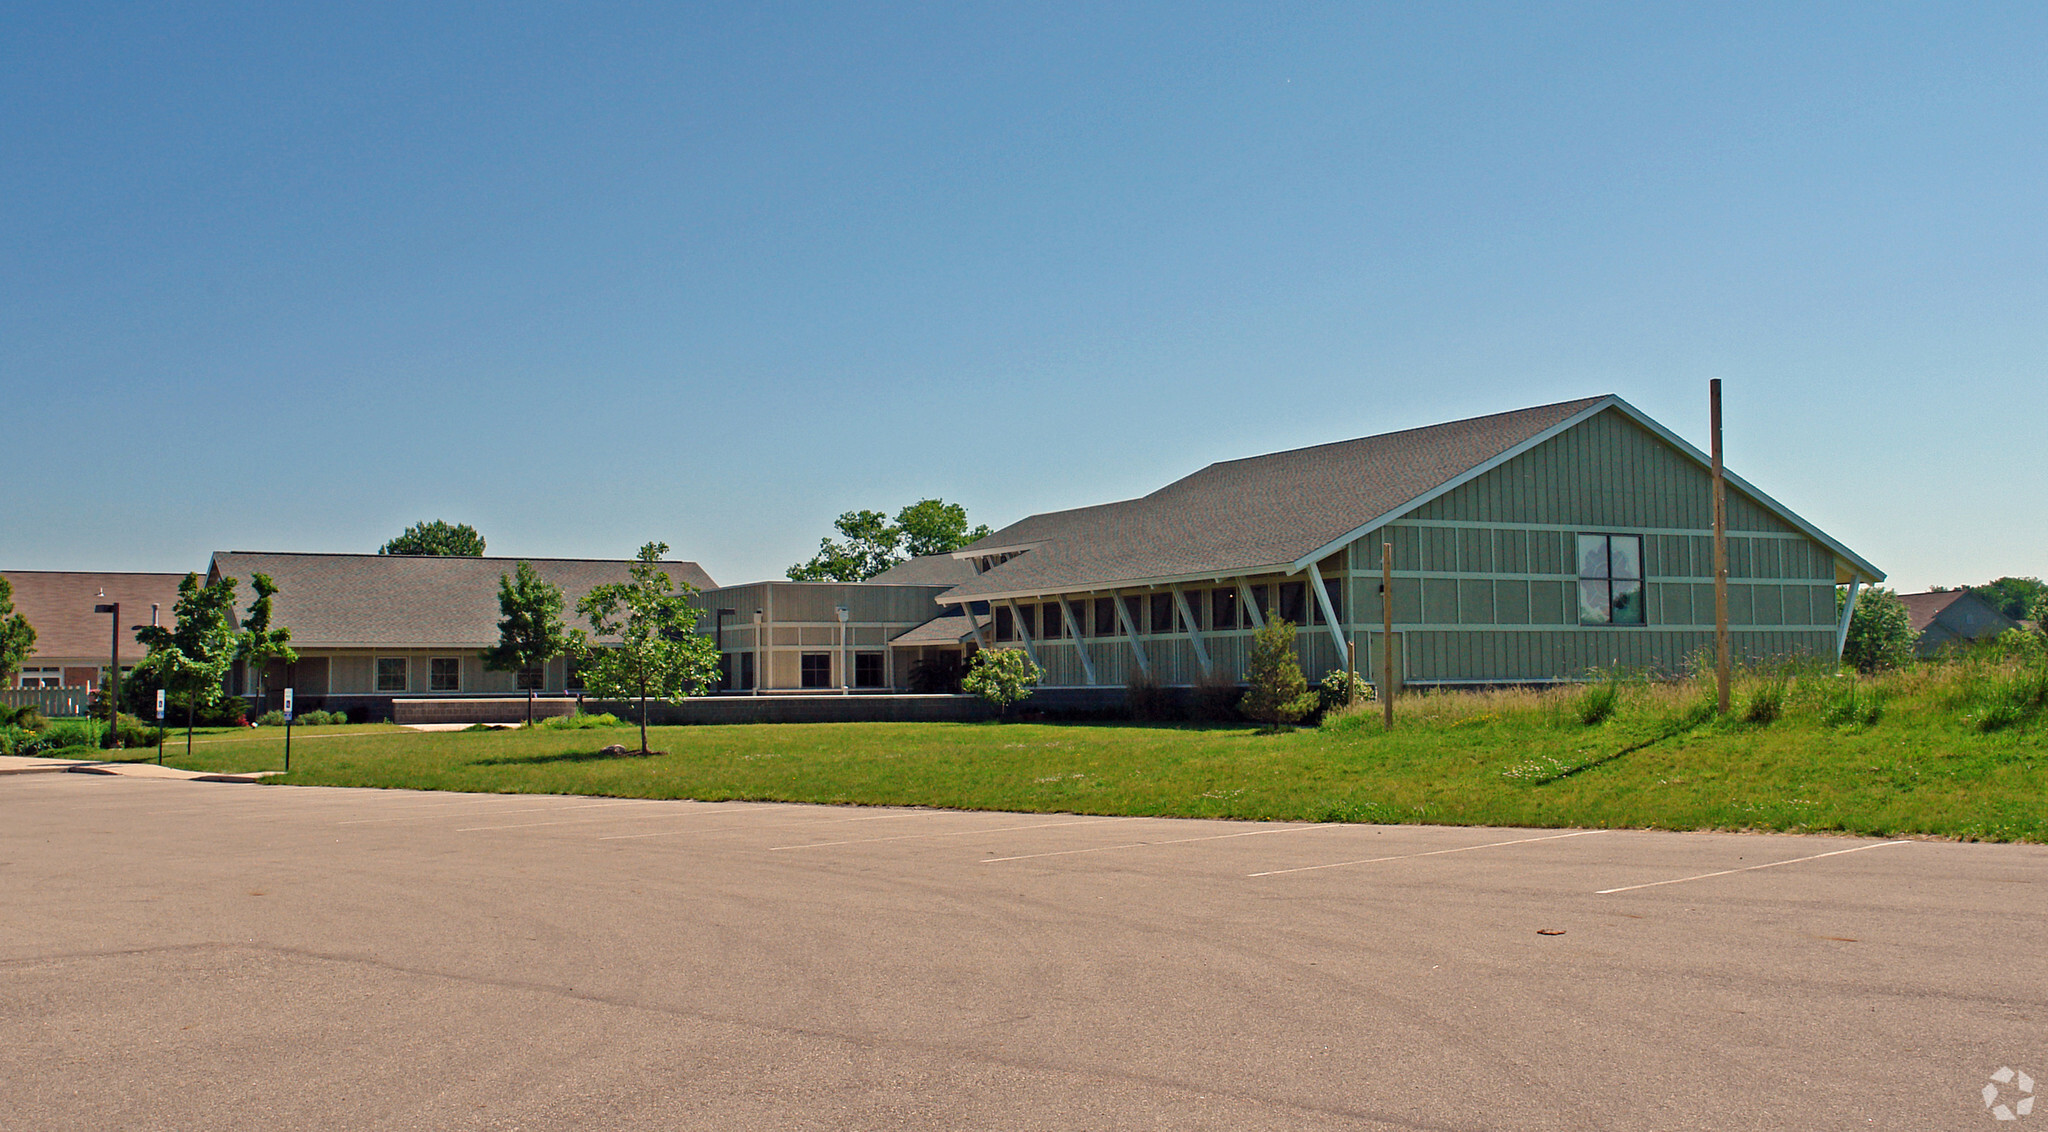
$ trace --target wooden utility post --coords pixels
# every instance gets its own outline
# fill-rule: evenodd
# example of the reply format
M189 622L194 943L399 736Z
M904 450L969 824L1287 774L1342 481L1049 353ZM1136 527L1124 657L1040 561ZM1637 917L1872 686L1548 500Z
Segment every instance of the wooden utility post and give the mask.
M1346 642L1347 665L1346 702L1347 707L1355 703L1355 687L1357 680L1357 644L1355 638Z
M1385 729L1392 730L1394 723L1394 692L1393 673L1394 657L1392 599L1392 577L1393 548L1391 542L1382 542L1382 591L1383 635L1381 693Z
M1723 428L1721 382L1719 378L1710 380L1711 464L1716 670L1718 711L1724 717L1730 712L1731 700L1732 665L1728 605L1728 567L1726 525L1726 500L1723 455Z

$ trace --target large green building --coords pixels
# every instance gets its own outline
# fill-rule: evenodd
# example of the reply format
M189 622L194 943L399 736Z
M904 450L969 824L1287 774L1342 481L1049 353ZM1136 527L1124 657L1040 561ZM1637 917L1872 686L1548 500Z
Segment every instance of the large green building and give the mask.
M1118 686L1139 673L1167 686L1240 677L1253 631L1275 612L1299 624L1304 666L1312 677L1344 663L1346 644L1356 644L1361 670L1380 678L1382 544L1392 544L1396 681L1451 685L1568 680L1602 667L1672 672L1712 645L1711 484L1707 457L1617 396L1603 396L1212 465L1141 498L1025 518L958 552L978 573L937 597L941 605L987 612L985 618L958 618L970 647L1025 647L1045 669L1047 687ZM1751 660L1838 656L1847 614L1837 617L1836 588L1883 580L1877 568L1738 476L1727 475L1731 631L1736 655Z

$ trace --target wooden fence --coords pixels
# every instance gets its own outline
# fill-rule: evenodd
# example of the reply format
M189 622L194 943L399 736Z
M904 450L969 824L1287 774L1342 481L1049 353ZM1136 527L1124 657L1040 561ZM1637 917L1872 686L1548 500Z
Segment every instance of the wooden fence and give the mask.
M60 687L56 688L12 688L0 689L0 704L10 707L35 706L45 717L81 717L86 715L93 691L86 687Z

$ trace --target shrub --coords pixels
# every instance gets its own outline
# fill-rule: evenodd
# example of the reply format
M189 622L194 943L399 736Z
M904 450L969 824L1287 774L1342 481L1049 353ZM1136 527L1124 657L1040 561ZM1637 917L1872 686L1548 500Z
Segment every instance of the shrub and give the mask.
M1881 586L1871 586L1861 591L1851 620L1842 655L1842 660L1867 674L1901 667L1913 661L1916 636L1910 627L1910 616L1904 604L1893 591ZM1837 612L1846 600L1846 590L1837 590Z
M1126 682L1126 702L1133 718L1142 721L1162 721L1176 719L1181 715L1181 705L1171 689L1164 687L1148 674L1135 670Z
M56 720L43 734L44 749L51 750L72 747L97 747L103 744L108 726L100 721L87 718Z
M0 726L14 726L26 731L40 732L48 727L48 721L35 705L24 705L18 708L11 708L0 704Z
M985 649L978 652L961 683L963 690L978 696L1006 715L1010 706L1029 697L1044 675L1043 670L1021 649Z
M299 716L299 722L305 725L312 726L345 725L350 721L348 715L342 711L328 711L316 710Z
M1228 722L1240 719L1237 706L1244 693L1242 685L1213 674L1203 676L1194 686L1190 698L1190 712L1196 720Z
M1775 669L1762 675L1750 690L1743 707L1743 719L1752 724L1767 725L1781 719L1789 693L1791 681L1790 674L1782 669Z
M1239 703L1239 709L1249 717L1264 722L1274 730L1295 722L1318 708L1318 697L1310 691L1294 652L1295 626L1284 618L1273 615L1254 636L1247 674L1248 689Z
M1572 713L1579 723L1588 726L1594 726L1605 722L1613 717L1621 705L1622 687L1620 678L1607 676L1581 690L1573 700Z
M615 715L608 713L593 713L587 714L579 711L568 715L552 717L539 721L538 727L563 730L574 730L613 727L619 726L620 722Z
M255 726L262 727L269 727L284 726L287 721L284 713L280 710L272 710L265 713L254 721ZM300 722L307 722L302 717Z
M116 740L123 748L150 748L158 745L160 733L154 726L134 716L123 713L118 716Z
M28 730L11 723L0 724L0 756L28 756L40 749L41 733Z
M1335 669L1325 675L1317 685L1318 707L1319 714L1325 715L1356 703L1370 702L1376 698L1376 691L1372 684L1361 675L1341 669Z

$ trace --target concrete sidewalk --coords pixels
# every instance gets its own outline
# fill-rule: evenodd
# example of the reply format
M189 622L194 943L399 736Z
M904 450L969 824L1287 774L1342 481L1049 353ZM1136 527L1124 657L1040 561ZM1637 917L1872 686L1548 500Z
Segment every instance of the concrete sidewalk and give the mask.
M113 762L45 758L33 756L0 756L0 775L66 772L127 777L216 782L255 782L283 771L263 771L240 774L228 774L196 771L147 763Z

